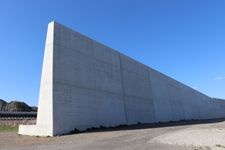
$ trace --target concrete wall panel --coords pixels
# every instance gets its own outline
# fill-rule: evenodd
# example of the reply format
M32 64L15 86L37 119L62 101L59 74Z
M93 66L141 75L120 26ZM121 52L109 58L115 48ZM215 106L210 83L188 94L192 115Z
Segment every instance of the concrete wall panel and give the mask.
M149 99L144 99L136 97L130 96L126 96L125 98L125 102L127 118L127 123L128 125L132 124L143 123L150 123L155 122L154 109L152 103Z
M172 113L172 120L176 121L183 120L184 120L184 111L182 99L183 97L182 98L183 93L181 88L180 88L175 85L168 84L169 98L168 98L170 102Z
M172 110L169 97L169 93L166 80L165 76L160 73L157 72L153 70L151 70L149 71L150 75L150 83L152 91L153 102L154 106L154 110L155 114L156 122L164 122L171 121L172 119Z
M128 124L135 124L139 122L144 123L150 122L154 122L155 120L154 108L152 96L152 92L150 82L149 75L149 71L148 67L145 66L128 57L124 55L120 55L121 63L121 70L122 78L123 92L125 104L126 115Z

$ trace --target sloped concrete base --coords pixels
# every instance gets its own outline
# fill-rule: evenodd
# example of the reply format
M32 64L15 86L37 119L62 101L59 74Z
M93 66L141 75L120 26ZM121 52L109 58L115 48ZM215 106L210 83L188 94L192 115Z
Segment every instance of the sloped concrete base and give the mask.
M53 133L52 133L48 131L52 131L47 127L34 125L21 125L19 126L19 130L18 134L24 135L35 136L53 136Z

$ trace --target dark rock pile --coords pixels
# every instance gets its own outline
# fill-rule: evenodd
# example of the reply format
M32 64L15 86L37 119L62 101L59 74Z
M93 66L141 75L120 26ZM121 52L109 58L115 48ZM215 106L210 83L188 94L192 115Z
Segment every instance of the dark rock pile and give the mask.
M35 112L37 111L37 107L31 107L26 104L26 103L18 101L12 101L8 103L5 101L1 99L0 100L0 111L13 112Z

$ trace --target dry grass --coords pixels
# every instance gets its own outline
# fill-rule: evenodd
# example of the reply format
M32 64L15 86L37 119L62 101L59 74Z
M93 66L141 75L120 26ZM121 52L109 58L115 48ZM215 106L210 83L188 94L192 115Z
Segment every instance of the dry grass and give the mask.
M18 126L12 126L0 125L0 132L17 132L18 130Z

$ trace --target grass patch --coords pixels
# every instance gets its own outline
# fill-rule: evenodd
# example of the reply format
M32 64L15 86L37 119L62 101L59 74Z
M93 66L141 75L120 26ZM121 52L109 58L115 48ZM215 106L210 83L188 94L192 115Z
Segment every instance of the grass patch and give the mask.
M17 132L18 130L18 126L12 126L0 125L0 132Z

